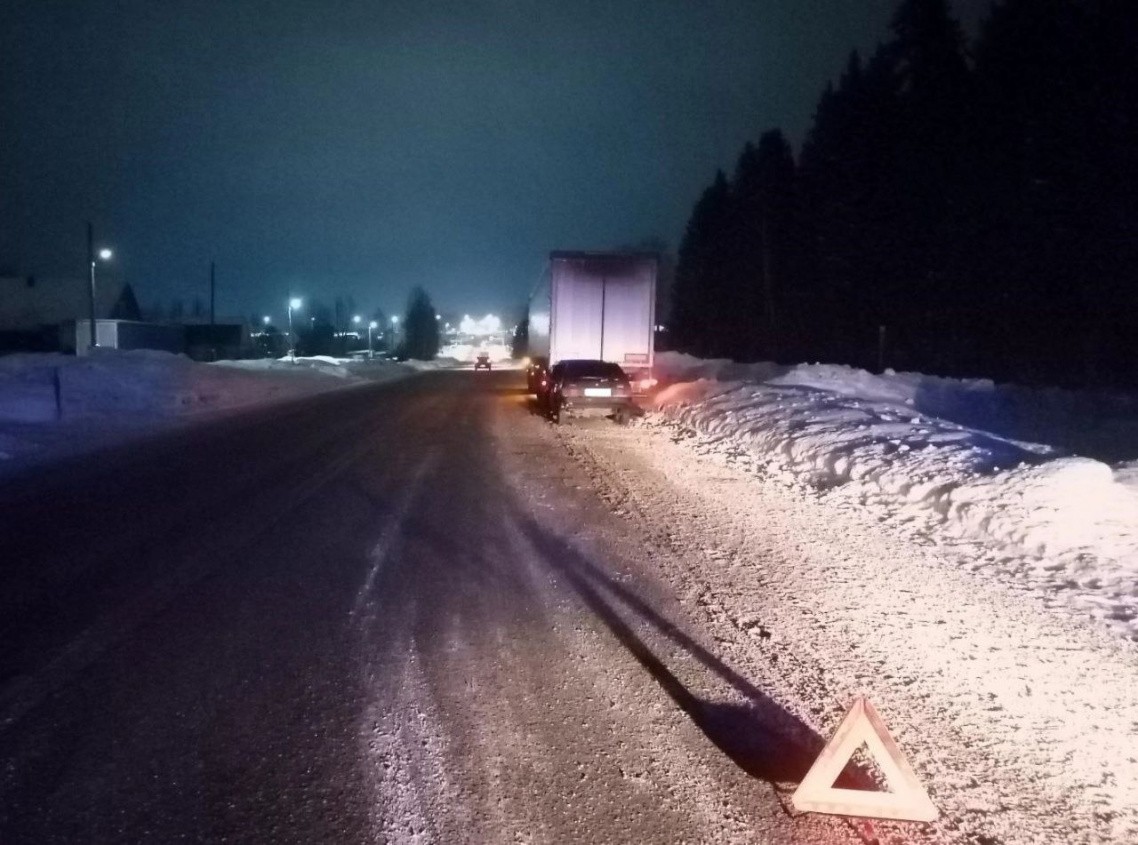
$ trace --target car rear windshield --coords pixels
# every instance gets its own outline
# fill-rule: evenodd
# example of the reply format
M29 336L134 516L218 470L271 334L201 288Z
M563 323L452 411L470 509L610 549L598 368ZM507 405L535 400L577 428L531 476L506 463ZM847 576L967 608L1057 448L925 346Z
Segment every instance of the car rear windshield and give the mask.
M597 378L624 379L624 373L618 365L602 361L584 360L562 362L564 375L573 378Z

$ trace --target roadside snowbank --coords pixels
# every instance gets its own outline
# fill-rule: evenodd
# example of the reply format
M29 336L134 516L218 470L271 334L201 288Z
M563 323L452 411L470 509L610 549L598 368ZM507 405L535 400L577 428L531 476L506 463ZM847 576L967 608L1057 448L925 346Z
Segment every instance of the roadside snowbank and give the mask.
M348 378L358 374L364 366L376 367L388 363L377 359L353 359L324 356L298 357L294 360L288 356L274 359L226 360L214 362L213 366L226 367L255 372L270 372L304 376L312 371L340 378Z
M1077 439L1102 446L1101 454L1138 456L1138 405L1131 396L1104 397L994 385L990 382L933 378L917 374L874 374L837 365L741 365L666 353L657 358L657 371L669 385L654 400L659 421L693 430L725 451L747 454L755 469L765 476L826 491L841 487L867 507L932 517L943 538L980 536L1001 546L1007 568L1044 590L1071 593L1078 605L1133 638L1138 638L1138 461L1116 464L1071 454L1069 444ZM1024 430L1048 437L1043 443L1018 439Z
M357 384L402 378L415 372L402 365L378 361L353 361L324 357L272 360L232 361L203 364L167 352L99 350L95 355L81 358L55 354L24 354L0 357L0 461L72 451L83 443L100 443L193 415L261 405Z
M424 371L446 369L460 369L465 367L465 362L461 361L449 356L445 356L440 353L440 356L428 361L414 360L407 360L404 365L417 371Z

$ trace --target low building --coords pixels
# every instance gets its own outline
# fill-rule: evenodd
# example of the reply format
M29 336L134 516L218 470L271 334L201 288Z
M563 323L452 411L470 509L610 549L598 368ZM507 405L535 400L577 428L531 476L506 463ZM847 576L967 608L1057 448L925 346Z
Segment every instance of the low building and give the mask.
M253 357L256 353L247 322L240 319L220 318L215 322L184 322L186 352L192 359L200 361L231 360Z
M18 277L0 277L0 353L15 351L56 351L60 349L60 327L66 323L90 319L90 279L75 277L50 277L22 276ZM137 321L141 319L137 301L130 286L110 277L97 280L95 301L95 315L97 320L111 319Z
M113 319L101 319L96 321L96 346L105 349L143 349L164 351L179 354L186 351L186 328L179 324L165 324ZM59 328L59 351L82 356L90 353L90 320L65 321Z

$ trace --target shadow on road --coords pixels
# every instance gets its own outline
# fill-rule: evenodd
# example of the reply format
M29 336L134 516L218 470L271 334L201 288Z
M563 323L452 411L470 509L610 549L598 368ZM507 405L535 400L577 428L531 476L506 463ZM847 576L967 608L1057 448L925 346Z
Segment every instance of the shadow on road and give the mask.
M531 520L524 520L522 530L544 559L556 570L688 717L703 731L706 736L744 771L753 777L772 783L800 782L825 742L799 719L779 706L760 690L652 608L646 602L563 541L548 534ZM690 691L623 618L617 608L620 603L680 647L744 698L745 704L704 700Z
M523 386L512 386L508 387L495 387L493 390L496 394L506 396L513 396L524 397L529 396L529 390Z
M542 403L534 396L528 395L523 399L524 405L531 415L545 418L549 417Z

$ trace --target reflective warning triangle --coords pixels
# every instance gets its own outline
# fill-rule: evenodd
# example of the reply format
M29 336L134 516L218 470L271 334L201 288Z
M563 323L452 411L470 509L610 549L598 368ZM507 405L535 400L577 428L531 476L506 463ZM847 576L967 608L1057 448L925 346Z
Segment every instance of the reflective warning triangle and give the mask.
M874 818L928 822L938 817L938 811L872 705L860 695L848 710L833 736L824 748L793 795L792 800L796 809L803 812L814 812ZM835 788L834 783L856 750L864 744L881 771L893 792L883 792Z

